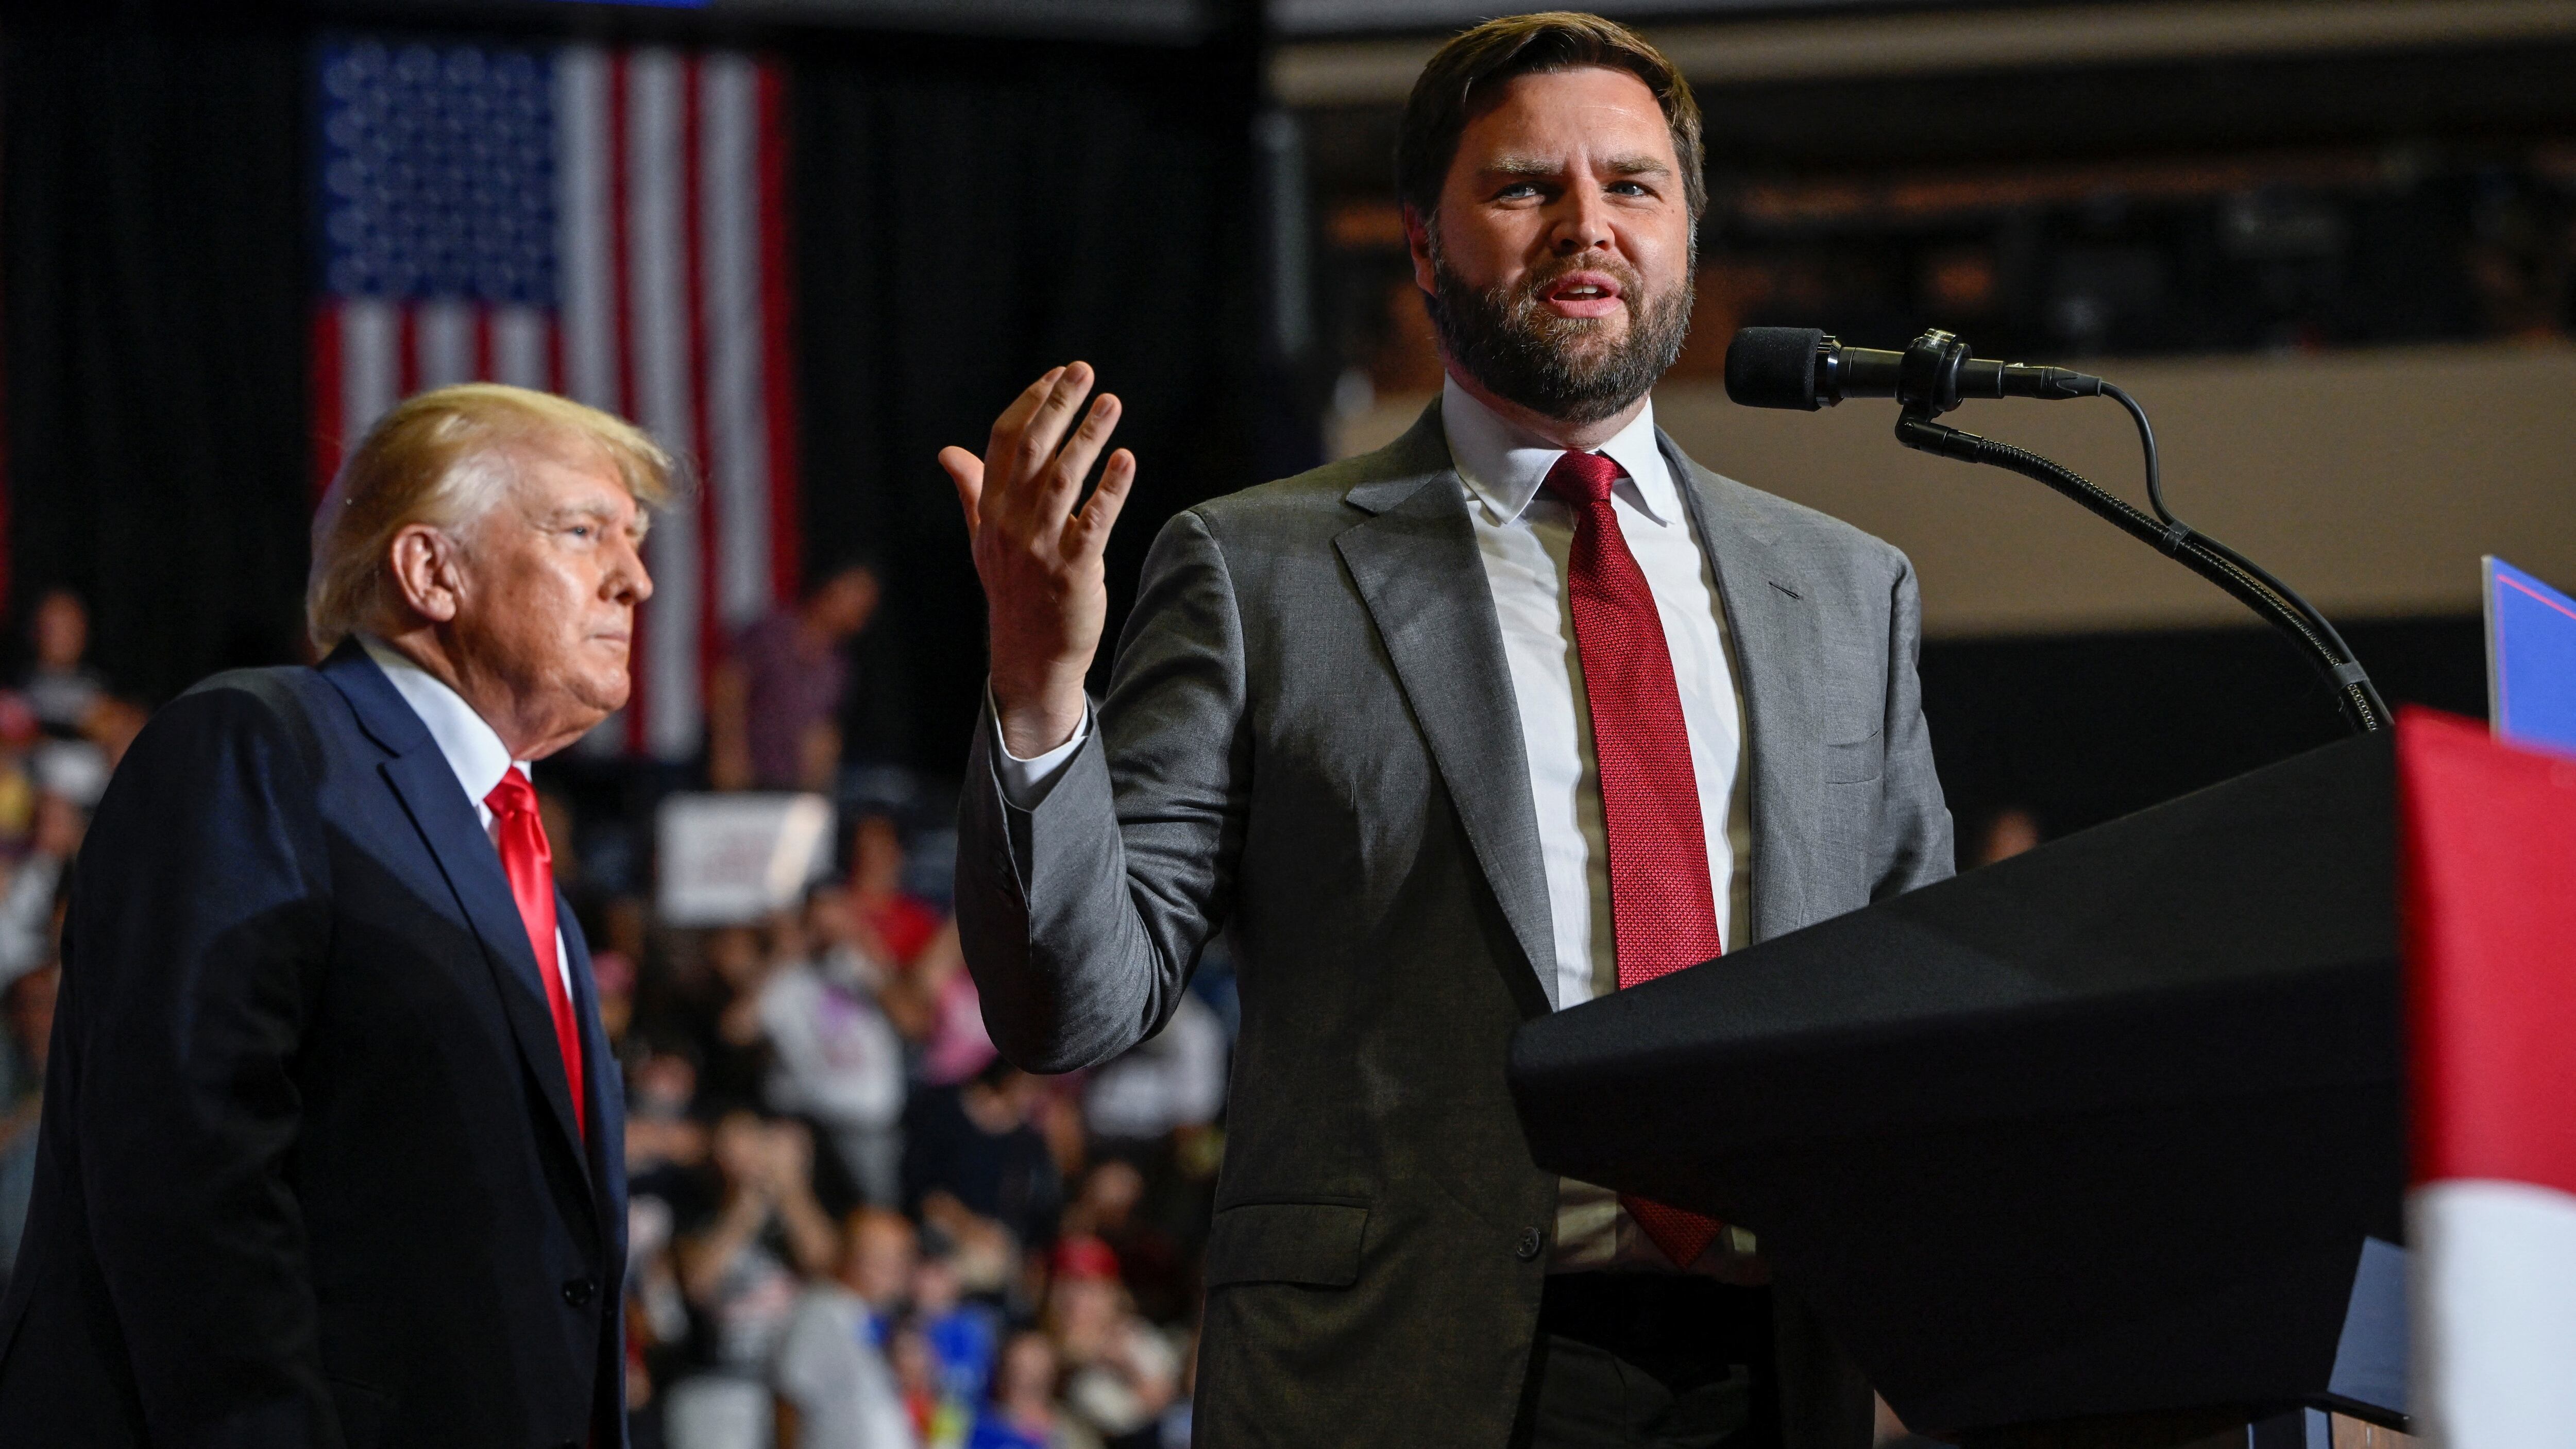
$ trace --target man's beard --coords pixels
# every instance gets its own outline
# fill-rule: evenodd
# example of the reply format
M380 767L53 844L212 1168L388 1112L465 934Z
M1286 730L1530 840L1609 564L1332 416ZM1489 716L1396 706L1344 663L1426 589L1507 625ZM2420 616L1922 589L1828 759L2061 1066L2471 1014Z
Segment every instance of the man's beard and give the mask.
M1434 236L1429 249L1437 291L1425 299L1447 354L1470 376L1497 396L1560 422L1584 426L1611 417L1645 395L1678 358L1687 335L1695 294L1689 274L1660 298L1644 298L1637 274L1626 266L1589 260L1557 267L1512 286L1475 290L1454 274ZM1607 338L1612 317L1570 318L1549 313L1540 301L1546 289L1569 271L1600 271L1617 279L1628 325L1616 342Z

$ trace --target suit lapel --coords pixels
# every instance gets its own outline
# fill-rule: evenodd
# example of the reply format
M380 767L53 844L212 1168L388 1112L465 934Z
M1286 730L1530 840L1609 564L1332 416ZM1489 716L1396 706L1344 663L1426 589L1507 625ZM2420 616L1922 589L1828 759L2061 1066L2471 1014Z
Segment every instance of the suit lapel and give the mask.
M1804 901L1807 857L1816 846L1821 804L1815 785L1822 770L1808 670L1820 655L1809 590L1741 485L1702 468L1658 434L1712 566L1726 620L1736 684L1744 699L1750 766L1752 940L1764 940L1810 918Z
M378 766L419 832L477 940L524 1063L541 1090L560 1140L578 1161L589 1162L575 1124L549 1005L536 959L497 854L433 736L354 641L342 644L323 671L351 702L367 732L393 754Z
M1403 439L1385 451L1386 475L1352 488L1345 500L1375 516L1339 534L1334 543L1370 615L1461 819L1469 842L1525 959L1509 983L1527 1015L1544 1014L1554 997L1554 953L1543 866L1518 717L1493 603L1435 402Z

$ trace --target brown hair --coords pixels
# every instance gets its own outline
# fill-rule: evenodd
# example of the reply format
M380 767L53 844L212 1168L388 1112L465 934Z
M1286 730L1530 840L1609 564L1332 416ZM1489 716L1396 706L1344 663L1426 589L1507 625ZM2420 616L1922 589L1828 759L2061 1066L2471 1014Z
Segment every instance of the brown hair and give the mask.
M1527 74L1593 67L1626 71L1638 77L1655 96L1668 123L1691 217L1696 221L1706 204L1701 115L1684 77L1661 52L1629 28L1588 13L1556 11L1495 18L1451 38L1426 65L1408 97L1397 144L1396 179L1399 201L1429 226L1461 135L1475 108L1477 87Z
M521 454L587 450L616 469L627 491L647 510L665 505L675 490L671 457L642 430L618 417L559 396L489 382L442 387L402 401L376 422L346 460L317 509L312 528L312 560L306 594L307 630L316 648L326 652L353 630L377 624L388 601L389 549L397 533L418 522L452 530L471 524L500 499L512 478L513 459Z

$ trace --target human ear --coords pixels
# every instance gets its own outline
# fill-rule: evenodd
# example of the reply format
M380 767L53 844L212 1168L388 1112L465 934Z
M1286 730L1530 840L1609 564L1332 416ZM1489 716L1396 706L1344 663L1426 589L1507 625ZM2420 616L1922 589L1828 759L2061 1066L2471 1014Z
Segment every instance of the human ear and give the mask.
M427 524L411 524L398 531L389 547L389 561L397 592L409 613L435 623L451 622L457 615L462 591L460 552L453 538Z
M1431 242L1427 221L1409 204L1402 208L1402 221L1417 287L1426 294L1437 295L1438 289L1431 254Z

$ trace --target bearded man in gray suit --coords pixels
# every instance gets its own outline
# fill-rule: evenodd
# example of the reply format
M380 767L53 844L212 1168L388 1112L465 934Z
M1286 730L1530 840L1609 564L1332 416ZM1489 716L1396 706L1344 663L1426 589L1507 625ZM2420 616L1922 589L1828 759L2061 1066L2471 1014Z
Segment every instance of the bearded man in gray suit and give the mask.
M1635 34L1589 15L1551 14L1497 20L1457 37L1427 66L1408 107L1397 163L1417 279L1439 331L1448 385L1408 434L1382 450L1185 510L1161 530L1097 714L1082 690L1105 617L1101 548L1136 475L1132 454L1112 452L1087 503L1080 492L1119 415L1082 363L1047 373L1001 416L984 457L946 449L991 609L991 687L962 809L959 922L995 1041L1020 1066L1058 1072L1106 1061L1159 1028L1211 934L1227 930L1239 968L1244 1020L1207 1270L1195 1428L1205 1446L1867 1445L1871 1395L1800 1306L1769 1286L1757 1243L1740 1230L1539 1171L1516 1124L1503 1067L1520 1021L1947 876L1953 845L1918 702L1916 584L1900 552L1843 524L1706 471L1654 428L1649 390L1678 354L1690 313L1695 223L1704 201L1698 112L1680 75Z

